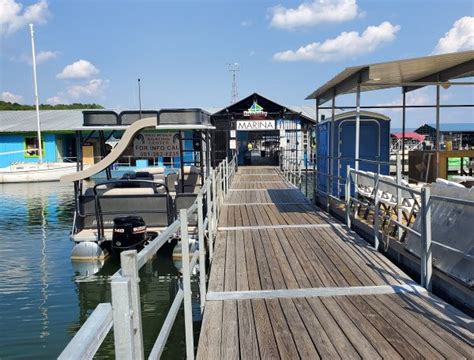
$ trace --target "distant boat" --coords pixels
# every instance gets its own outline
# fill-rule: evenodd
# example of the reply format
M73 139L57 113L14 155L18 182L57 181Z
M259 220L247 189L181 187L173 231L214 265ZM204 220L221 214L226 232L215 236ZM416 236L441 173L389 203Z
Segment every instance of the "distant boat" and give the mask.
M31 162L24 162L20 163L16 163L6 167L0 168L0 183L13 183L32 182L36 182L59 181L60 177L73 173L77 171L77 166L75 162L70 163L62 162L33 163Z
M37 163L31 162L23 162L15 163L9 166L0 169L0 183L42 182L51 181L59 181L60 177L77 171L77 164L74 162L43 162L40 121L39 110L39 102L37 81L35 48L33 24L30 24L30 28L32 52L32 60L35 98L37 123L37 149L27 149L30 151L32 150L37 151L39 161Z

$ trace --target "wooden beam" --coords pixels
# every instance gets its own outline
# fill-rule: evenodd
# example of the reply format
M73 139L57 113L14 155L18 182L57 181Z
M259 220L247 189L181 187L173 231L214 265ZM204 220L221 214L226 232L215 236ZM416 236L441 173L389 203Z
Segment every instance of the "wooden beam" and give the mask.
M425 289L414 282L400 285L359 286L349 287L333 287L311 288L284 289L274 290L261 290L239 291L208 292L206 301L240 300L253 299L270 299L291 298L314 297L352 296L371 295L396 294L403 293L426 293Z
M283 229L306 228L315 228L338 227L346 226L345 225L338 223L326 223L322 224L295 224L287 225L289 224L275 225L268 225L246 226L222 227L218 227L218 231L229 231L252 230L276 229Z

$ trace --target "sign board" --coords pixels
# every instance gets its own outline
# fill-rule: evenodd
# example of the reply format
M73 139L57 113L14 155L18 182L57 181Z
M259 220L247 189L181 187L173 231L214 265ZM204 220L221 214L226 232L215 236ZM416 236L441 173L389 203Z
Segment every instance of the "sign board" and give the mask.
M274 130L276 129L274 120L238 120L236 124L237 126L237 131L249 131L270 130Z
M230 130L230 138L236 138L236 130Z
M230 139L229 146L229 147L231 150L235 150L237 149L236 140L234 139Z
M180 156L180 148L179 137L177 133L144 133L139 135L134 139L133 148L134 156L138 158L145 158L162 156L163 157L175 157Z
M266 118L268 113L264 111L263 107L258 104L256 100L255 100L252 105L248 110L243 112L243 116L245 117L249 117L251 119L259 119Z

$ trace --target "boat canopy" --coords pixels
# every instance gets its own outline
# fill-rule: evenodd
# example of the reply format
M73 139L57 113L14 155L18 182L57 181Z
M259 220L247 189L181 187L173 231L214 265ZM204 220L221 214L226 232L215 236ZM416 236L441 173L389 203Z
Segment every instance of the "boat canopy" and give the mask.
M108 110L91 110L83 111L83 126L75 129L80 131L101 130L126 130L129 126L142 119L153 119L155 122L147 127L154 127L158 130L199 130L214 129L210 120L210 113L200 109L194 108L192 109L172 109L150 110L126 110L119 113Z

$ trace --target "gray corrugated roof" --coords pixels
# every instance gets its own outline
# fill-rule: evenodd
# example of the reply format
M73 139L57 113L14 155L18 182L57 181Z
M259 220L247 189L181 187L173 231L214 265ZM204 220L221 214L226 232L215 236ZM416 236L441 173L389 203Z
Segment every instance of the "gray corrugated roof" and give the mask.
M82 110L40 110L41 131L72 131L81 126L83 121ZM4 133L7 132L29 132L37 130L36 112L32 110L27 110L25 111L0 111L0 132Z
M406 82L441 81L447 81L458 78L474 76L474 51L459 52L415 58L351 67L345 69L305 98L307 99L319 99L319 103L322 104L330 99L334 95L352 93L356 91L358 83L364 84L360 91L367 91L376 90L384 88L397 87ZM414 89L418 86L410 86L410 89Z
M82 127L83 123L83 119L82 110L40 110L41 131L74 131ZM37 130L36 119L36 112L33 110L22 110L18 111L0 111L0 133L33 132ZM295 111L300 112L304 115L312 119L316 119L315 112L315 106L306 105L304 106L292 106L291 109ZM212 114L221 109L214 107L209 107L202 109Z

